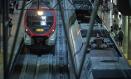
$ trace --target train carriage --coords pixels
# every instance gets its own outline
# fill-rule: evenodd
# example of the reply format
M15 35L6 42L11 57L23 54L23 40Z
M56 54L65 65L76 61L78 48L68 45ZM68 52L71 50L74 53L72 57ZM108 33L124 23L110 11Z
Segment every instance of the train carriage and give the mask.
M47 5L44 3L40 3L38 7L37 3L32 3L32 4L28 10L26 11L24 19L24 24L25 30L24 41L25 45L30 46L31 50L38 50L40 51L44 49L44 51L47 50L51 50L46 48L49 48L50 48L50 47L55 45L56 33L55 28L56 30L56 11L52 8L51 8Z

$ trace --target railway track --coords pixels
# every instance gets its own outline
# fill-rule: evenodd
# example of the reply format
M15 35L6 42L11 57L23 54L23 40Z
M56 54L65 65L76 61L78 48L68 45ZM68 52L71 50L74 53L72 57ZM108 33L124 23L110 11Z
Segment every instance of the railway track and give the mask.
M31 52L30 51L26 51L26 54L24 51L24 55L20 55L20 56L24 56L24 57L17 61L16 66L18 66L17 68L19 68L20 65L21 67L20 71L17 71L18 69L16 69L15 73L18 72L20 73L18 74L12 74L15 75L10 78L13 79L69 79L68 61L67 51L66 47L64 31L62 24L61 19L59 16L57 19L58 22L56 30L57 28L57 38L56 42L55 51L53 51L54 54L49 53L49 54L39 56L37 55L31 54ZM21 61L23 62L18 62ZM18 75L20 76L15 76ZM18 65L19 63L19 66Z

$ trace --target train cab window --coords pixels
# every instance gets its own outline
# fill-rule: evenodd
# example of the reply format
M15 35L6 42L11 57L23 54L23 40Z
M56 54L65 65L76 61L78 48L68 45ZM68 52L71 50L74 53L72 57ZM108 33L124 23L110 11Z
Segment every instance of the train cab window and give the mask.
M46 16L41 16L41 18L42 20L40 24L43 26L47 25L46 18Z
M45 14L41 16L34 14L36 13L31 12L33 13L29 12L27 15L27 23L28 27L33 28L31 29L42 28L45 30L43 31L48 31L51 27L53 25L54 19L53 14L52 16L51 12L48 11L44 13Z

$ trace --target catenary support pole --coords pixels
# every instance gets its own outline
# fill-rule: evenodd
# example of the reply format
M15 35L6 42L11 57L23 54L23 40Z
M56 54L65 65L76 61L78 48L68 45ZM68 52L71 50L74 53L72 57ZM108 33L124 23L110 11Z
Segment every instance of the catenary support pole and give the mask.
M8 68L9 72L8 70L9 73L12 66L12 62L15 60L13 60L15 53L14 49L15 51L15 49L18 36L20 28L20 27L22 20L24 12L24 9L26 4L26 0L24 0L22 3L22 9L19 16L19 20L18 21L16 30L14 38L13 43L11 50L11 54L9 60L8 66L9 70Z
M67 41L68 48L71 61L73 67L73 71L75 76L75 79L78 79L76 71L75 64L74 62L72 52L73 54L73 49L71 47L71 43L69 35L69 29L66 24L65 21L64 17L64 13L62 7L60 3L60 0L57 0L58 2L60 12L63 24L65 34Z
M8 71L8 18L9 20L8 15L8 0L2 0L2 20L3 30L2 28L3 32L3 67L4 71L3 69L4 74L3 72L4 76L3 75L4 79L8 79L8 74L9 76Z
M81 61L80 60L80 65L79 68L80 66L78 73L78 78L80 79L83 66L85 61L87 50L87 48L89 44L91 32L92 31L94 26L95 20L97 13L97 12L99 5L99 0L95 0L92 13L91 15L90 24L89 30L87 32L86 41L84 47L83 46L82 52L84 53L82 57L83 57Z

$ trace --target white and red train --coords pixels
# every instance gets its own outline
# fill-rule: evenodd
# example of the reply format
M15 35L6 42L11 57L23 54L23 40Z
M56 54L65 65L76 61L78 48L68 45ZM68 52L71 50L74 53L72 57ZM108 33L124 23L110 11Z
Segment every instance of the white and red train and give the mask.
M50 50L49 48L55 45L56 33L56 11L52 8L50 8L47 4L40 2L38 7L37 3L32 3L32 4L28 10L26 11L24 19L24 24L25 30L24 41L25 45L30 46L31 50L35 51L35 50L39 51L42 50L46 51L44 50Z

